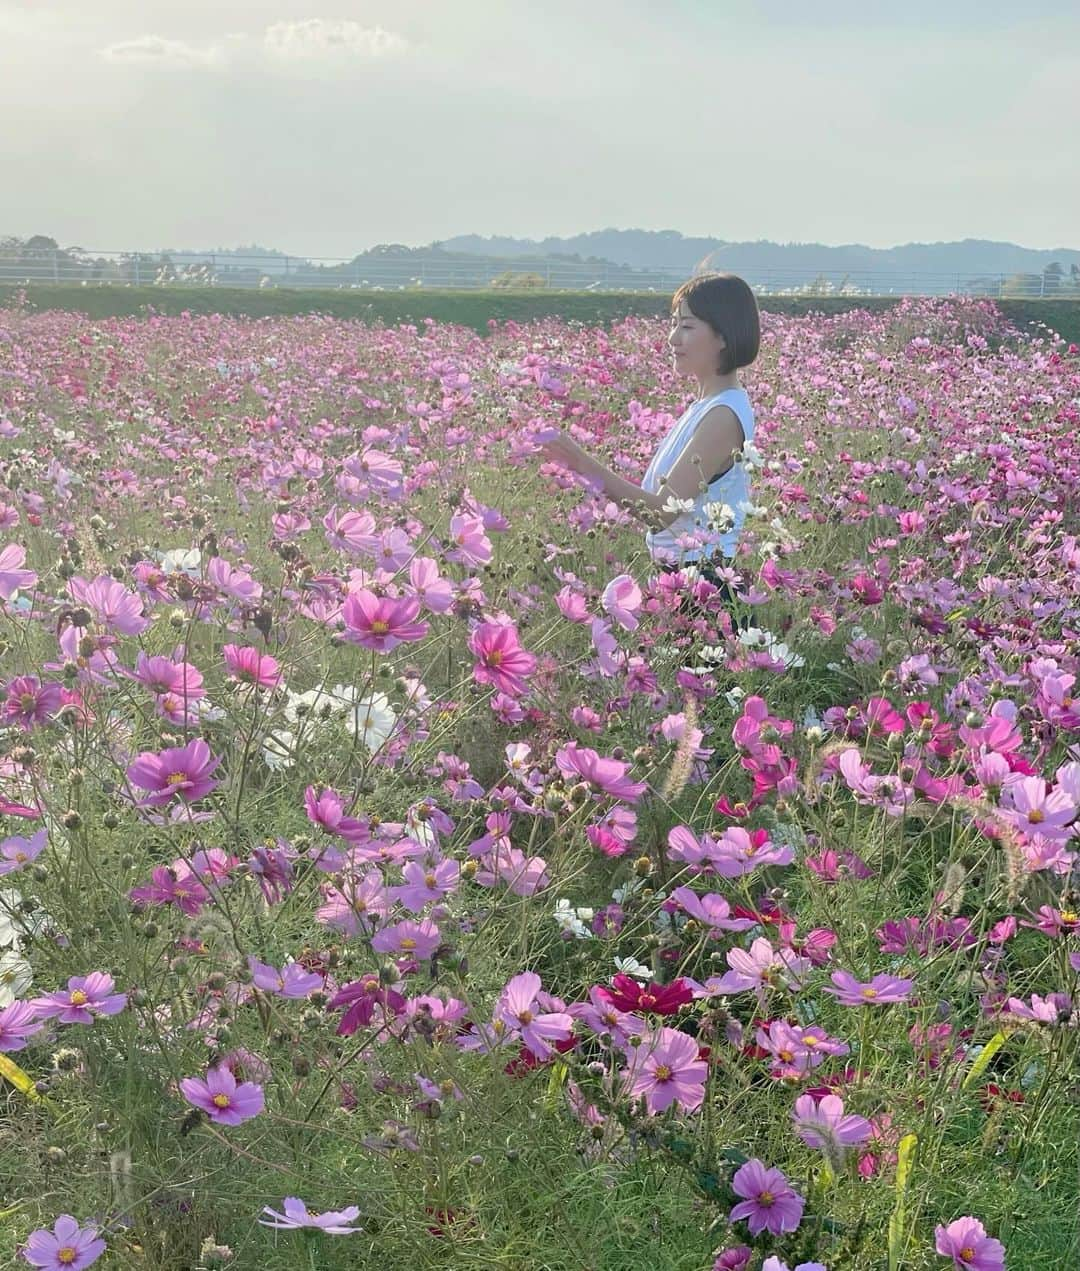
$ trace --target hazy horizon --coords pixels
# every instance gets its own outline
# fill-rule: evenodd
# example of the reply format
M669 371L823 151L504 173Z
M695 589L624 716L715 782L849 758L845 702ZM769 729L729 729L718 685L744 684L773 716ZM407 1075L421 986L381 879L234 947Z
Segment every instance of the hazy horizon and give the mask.
M851 0L826 0L811 11L763 0L749 12L727 13L703 0L675 0L662 8L641 0L552 1L542 9L470 0L439 8L417 1L191 0L182 8L149 0L99 0L94 4L0 0L0 109L21 124L0 134L0 234L43 234L91 250L205 250L255 244L300 256L349 257L382 242L417 247L467 234L544 240L615 228L678 231L687 237L881 247L981 239L1046 251L1074 249L1080 176L1062 140L1080 80L1080 8L1037 0L1021 13L1001 4L911 2L900 12L868 12Z

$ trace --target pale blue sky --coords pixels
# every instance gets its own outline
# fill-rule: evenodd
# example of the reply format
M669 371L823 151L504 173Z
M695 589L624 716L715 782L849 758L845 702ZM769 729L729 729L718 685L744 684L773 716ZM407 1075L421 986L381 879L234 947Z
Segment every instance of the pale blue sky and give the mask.
M878 246L968 238L1007 240L1037 248L1080 247L1080 178L1074 130L1080 110L1080 7L1074 3L926 2L653 0L251 0L0 0L0 118L20 125L0 128L0 233L43 233L91 249L230 246L255 242L298 254L338 256L388 241L417 245L467 232L542 237L606 228L676 229L688 235Z

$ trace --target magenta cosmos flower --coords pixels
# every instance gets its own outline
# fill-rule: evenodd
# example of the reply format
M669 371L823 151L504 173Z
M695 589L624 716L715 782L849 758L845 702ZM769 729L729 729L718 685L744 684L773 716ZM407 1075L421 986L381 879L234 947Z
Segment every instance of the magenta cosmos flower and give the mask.
M123 1010L127 1003L127 995L123 993L113 993L114 983L112 976L102 972L93 972L84 977L70 977L66 988L31 1000L31 1004L38 1019L57 1018L61 1024L91 1024L95 1016L112 1016Z
M469 648L477 660L473 668L473 677L480 684L490 684L511 697L518 697L524 694L527 688L526 678L536 669L536 657L520 646L515 626L490 622L480 624L470 635Z
M264 1109L264 1092L260 1085L250 1082L237 1083L234 1075L226 1066L219 1065L209 1069L205 1078L182 1078L179 1085L184 1098L195 1107L205 1112L215 1123L234 1126L257 1115Z
M61 709L64 699L63 685L50 681L41 682L35 675L14 677L6 686L6 697L2 709L2 722L9 725L16 725L28 732L38 725L47 722Z
M914 985L914 980L881 974L874 976L870 982L859 982L848 972L840 970L831 975L834 988L825 987L824 991L836 997L841 1004L852 1006L883 1005L902 1002L908 998Z
M379 597L366 589L347 595L342 608L342 617L345 624L344 638L348 641L379 652L389 652L402 642L413 642L423 639L429 628L427 622L414 622L420 610L420 601L414 597L395 598Z
M661 1113L675 1102L687 1111L694 1111L702 1105L708 1066L700 1057L698 1046L694 1039L676 1029L662 1028L650 1038L645 1038L637 1048L632 1050L630 1064L623 1074L629 1078L628 1092L631 1097L644 1096L649 1114Z
M1004 1248L1001 1242L987 1236L982 1223L971 1216L964 1216L945 1226L939 1225L935 1228L937 1252L943 1256L953 1258L954 1267L970 1271L1004 1271Z
M39 1229L30 1234L21 1252L24 1259L33 1266L51 1271L81 1271L96 1261L106 1249L106 1242L99 1237L95 1227L81 1228L72 1216L64 1214L58 1217L53 1230Z
M272 657L262 654L255 648L230 644L224 646L222 650L228 676L240 683L271 690L277 688L281 681L281 671L279 663Z
M755 1236L767 1229L773 1236L795 1231L800 1224L805 1203L804 1197L793 1191L784 1173L776 1168L768 1168L758 1159L754 1158L745 1163L734 1175L732 1185L734 1192L743 1199L731 1209L730 1221L747 1219L750 1232Z
M384 927L371 939L371 946L377 952L417 959L422 961L431 958L442 942L441 932L429 918L418 922L404 920Z
M158 753L144 752L128 767L126 774L132 785L150 793L136 806L149 807L165 804L175 796L186 802L192 802L202 798L216 788L219 782L209 779L222 760L212 757L207 743L198 737L182 748L169 748Z
M32 1003L16 1000L0 1010L0 1052L14 1052L24 1048L28 1039L43 1028L43 1023L37 1014Z
M262 1210L273 1220L257 1219L260 1224L274 1229L293 1230L305 1228L314 1228L330 1234L354 1234L362 1228L346 1225L355 1222L360 1212L358 1206L350 1206L342 1211L331 1211L320 1214L311 1214L305 1203L297 1197L285 1197L283 1203L284 1214L267 1207Z

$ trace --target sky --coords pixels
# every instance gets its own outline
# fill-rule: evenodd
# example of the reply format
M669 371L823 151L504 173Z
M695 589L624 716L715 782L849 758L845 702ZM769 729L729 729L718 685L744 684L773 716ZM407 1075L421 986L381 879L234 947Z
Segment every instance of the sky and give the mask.
M0 235L47 234L63 245L103 251L262 246L307 256L348 257L382 242L419 246L465 233L543 239L609 228L666 230L733 241L861 243L874 247L980 238L1037 248L1080 247L1080 175L1074 135L1080 104L1080 7L1075 1L921 0L760 0L311 0L0 0Z

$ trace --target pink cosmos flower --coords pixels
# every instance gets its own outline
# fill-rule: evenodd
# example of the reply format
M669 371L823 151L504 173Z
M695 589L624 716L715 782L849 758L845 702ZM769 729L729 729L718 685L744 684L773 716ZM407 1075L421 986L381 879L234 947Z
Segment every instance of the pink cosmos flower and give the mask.
M371 947L379 953L396 954L422 961L431 958L442 942L441 934L435 924L428 918L418 923L407 919L383 928L371 939Z
M279 663L271 656L260 654L258 650L251 647L230 644L223 646L222 651L229 678L244 684L271 690L277 688L281 682L281 671Z
M405 592L420 600L423 606L433 613L447 613L452 606L454 597L453 583L440 575L437 562L430 558L418 558L411 560L409 568L409 581L404 587Z
M771 1054L776 1061L771 1071L773 1076L782 1079L799 1079L824 1062L828 1055L847 1055L850 1047L845 1043L830 1037L818 1026L802 1026L790 1024L783 1020L772 1020L766 1028L758 1027L756 1035L757 1044Z
M509 1029L511 1035L519 1036L523 1044L542 1062L555 1054L550 1042L567 1042L573 1034L573 1018L565 1011L548 1011L537 1001L541 990L541 977L533 972L523 972L512 978L505 986L495 1009L494 1020Z
M617 760L602 757L595 751L572 742L557 751L555 758L557 766L564 777L583 780L594 787L598 792L629 803L636 803L647 787L647 782L632 782L626 777L630 764Z
M688 887L682 886L672 890L671 897L684 911L704 924L709 930L711 938L721 930L734 932L743 931L755 925L754 919L732 918L730 904L723 895L712 893L699 896Z
M383 874L377 869L370 869L359 878L346 878L340 890L332 887L327 889L325 901L316 912L316 921L341 931L347 936L354 937L361 933L369 935L376 921L389 913L391 903Z
M964 1216L947 1225L938 1225L935 1229L936 1240L935 1245L936 1251L943 1256L952 1258L955 1267L961 1271L1004 1271L1004 1247L1000 1241L988 1237L981 1222L970 1216Z
M914 984L914 980L890 976L886 974L875 975L870 982L859 982L848 972L840 970L832 973L833 988L826 987L824 991L836 997L841 1004L852 1006L883 1005L907 1001Z
M150 656L140 650L134 672L126 671L126 675L140 683L158 696L169 694L191 700L205 697L204 681L201 672L192 664L160 655Z
M209 561L206 571L207 580L224 595L241 603L250 603L261 598L263 591L261 584L254 580L249 573L232 565L220 556L214 556Z
M123 1010L127 1003L127 995L123 993L113 993L114 983L112 976L102 972L92 972L84 977L77 976L69 978L67 988L31 1000L37 1019L57 1018L61 1024L91 1024L95 1016L112 1016Z
M179 1084L182 1095L189 1103L203 1111L217 1124L234 1126L261 1113L265 1103L264 1091L260 1085L250 1082L238 1083L232 1072L224 1064L209 1068L205 1078L182 1078Z
M492 559L492 545L485 533L485 528L482 518L466 514L458 513L451 519L450 533L453 546L444 554L447 560L470 566L487 564Z
M789 949L774 949L768 939L760 937L754 940L749 951L737 948L728 951L727 958L730 970L717 980L710 980L707 985L709 991L718 995L727 995L753 990L761 1000L769 987L797 988L801 985L803 976L810 966L809 961L797 955Z
M323 987L324 981L322 976L314 972L310 972L297 962L288 963L281 969L262 963L249 954L248 965L252 974L252 983L257 988L287 999L300 999L305 998L314 991Z
M35 571L22 569L27 552L21 545L9 544L0 551L0 597L5 601L9 600L16 590L27 590L36 586L37 578Z
M199 879L193 875L185 862L180 862L171 866L158 866L153 869L150 883L132 888L127 895L139 907L149 904L160 905L174 905L183 913L191 917L196 916L209 899L209 892Z
M0 877L20 870L34 861L45 847L47 842L47 830L43 828L29 838L14 836L9 837L0 842Z
M635 630L638 625L637 611L641 608L643 599L641 589L629 574L620 574L607 584L602 594L601 603L605 611L625 630Z
M0 1009L0 1053L17 1051L24 1048L28 1039L44 1027L43 1019L38 1015L32 1002L14 1001L6 1007Z
M773 1236L795 1231L801 1223L805 1199L793 1190L783 1172L775 1168L767 1168L761 1160L755 1158L748 1161L737 1170L732 1180L732 1188L736 1195L745 1198L732 1208L729 1219L733 1222L746 1218L751 1235L756 1236L767 1229Z
M93 1264L106 1249L106 1242L98 1236L98 1228L91 1226L82 1229L72 1216L65 1214L58 1217L52 1231L42 1228L31 1233L20 1252L27 1263L44 1271L82 1271Z
M74 600L88 609L96 623L107 630L122 635L140 635L150 624L150 620L143 615L142 602L139 596L130 592L118 581L106 575L101 575L91 583L80 577L73 577L68 581L67 590Z
M1071 824L1076 816L1077 808L1073 801L1060 789L1049 788L1043 778L1038 776L1026 776L1008 785L1004 793L1012 806L1000 808L1002 815L1006 816L1016 828L1048 840L1063 842L1073 835Z
M449 858L433 863L423 863L419 861L408 861L402 868L405 884L391 889L391 895L413 912L419 912L425 905L440 900L457 888L460 872L459 862Z
M708 1065L701 1059L697 1042L681 1031L664 1027L650 1037L646 1037L639 1046L631 1051L629 1067L622 1074L628 1081L627 1092L632 1099L644 1094L648 1112L653 1115L662 1112L676 1102L688 1113L698 1109L703 1101Z
M331 1234L355 1234L363 1229L357 1226L351 1226L359 1216L359 1206L350 1206L342 1211L331 1211L321 1214L313 1214L309 1212L305 1203L297 1197L285 1197L283 1204L284 1214L266 1206L262 1211L270 1216L271 1222L261 1218L257 1220L260 1224L272 1228L286 1230L296 1230L304 1228L312 1228Z
M831 1162L840 1162L845 1147L862 1145L870 1138L872 1126L866 1118L856 1115L845 1115L843 1101L838 1096L829 1094L817 1102L811 1094L804 1094L797 1099L793 1111L794 1131L808 1146L823 1151Z
M427 635L430 624L415 621L420 609L420 601L414 597L395 598L378 596L365 589L348 594L342 607L342 617L345 623L344 638L348 641L379 652L389 652L402 643L419 641Z
M38 725L46 722L59 711L64 701L64 690L61 684L51 681L41 682L35 675L14 677L6 686L6 697L0 710L0 723L17 726L28 732Z
M220 783L209 778L219 765L222 759L212 757L207 743L199 737L180 748L170 748L158 753L144 752L128 767L126 775L133 786L150 792L136 805L143 808L162 805L177 797L189 803L202 798L216 788Z
M513 697L522 696L527 689L526 679L536 669L536 656L521 647L514 625L486 622L478 625L469 638L469 647L477 661L473 668L473 677L478 683L494 685L499 690Z

